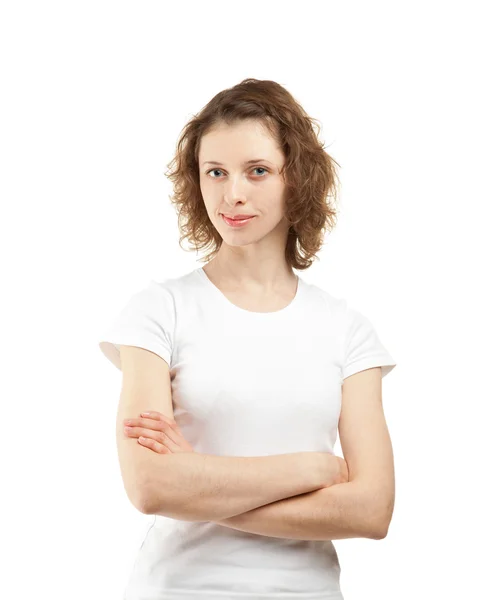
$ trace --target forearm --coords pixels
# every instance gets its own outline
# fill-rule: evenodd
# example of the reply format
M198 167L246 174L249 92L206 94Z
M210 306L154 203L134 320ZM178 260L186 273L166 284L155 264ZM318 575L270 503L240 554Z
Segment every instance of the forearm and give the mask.
M142 503L147 514L155 514L186 521L209 521L225 519L248 512L264 505L318 489L324 485L325 478L331 475L326 469L330 467L325 459L321 461L321 452L299 452L295 453L255 457L227 457L195 453L178 453L159 455L158 468L149 472L143 486Z
M377 513L371 505L370 498L362 487L354 482L346 482L277 501L233 517L215 522L220 525L246 532L272 537L306 540L332 540L354 538L380 539L382 535Z

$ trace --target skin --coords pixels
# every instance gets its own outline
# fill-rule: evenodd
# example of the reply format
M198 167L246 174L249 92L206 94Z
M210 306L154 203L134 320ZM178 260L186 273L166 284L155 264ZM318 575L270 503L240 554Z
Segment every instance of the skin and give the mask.
M222 124L202 137L198 157L201 191L209 218L223 239L219 253L203 268L207 275L221 290L232 292L240 291L244 297L260 298L293 297L297 283L296 276L285 260L285 248L290 224L285 215L285 182L280 170L284 164L285 158L281 149L259 121L250 120L231 125ZM256 215L254 219L242 228L232 228L224 222L221 213L228 215L245 214ZM267 159L245 165L246 161L257 158ZM207 161L219 161L221 165L203 164Z
M141 413L140 418L125 419L125 433L128 437L137 438L139 443L158 453L163 454L183 452L194 452L194 448L189 443L183 436L175 420L168 417L157 411L152 411L149 413ZM336 461L334 467L331 471L330 485L349 481L349 474L347 464L342 457L331 455Z
M138 438L138 442L156 452L161 454L183 452L194 452L193 448L183 436L175 420L168 417L157 411L151 411L151 413L143 413L137 418L124 419L125 433L128 437Z

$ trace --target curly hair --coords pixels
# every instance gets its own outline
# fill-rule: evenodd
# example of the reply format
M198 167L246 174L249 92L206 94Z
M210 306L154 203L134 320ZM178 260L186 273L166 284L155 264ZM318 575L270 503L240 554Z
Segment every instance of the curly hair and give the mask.
M320 128L316 120L310 117L286 89L274 81L248 78L231 88L225 89L212 98L202 110L186 123L180 135L173 160L167 166L166 176L173 184L173 195L169 197L176 210L181 235L179 245L186 237L196 249L212 249L202 260L207 262L216 255L222 245L222 238L208 216L201 192L198 158L201 137L219 124L231 125L246 120L255 120L262 123L282 150L285 160L283 168L286 196L286 217L290 225L284 256L289 266L299 270L304 270L310 267L324 240L324 234L335 226L337 212L333 204L336 199L339 183L335 166L340 164L325 152L323 143L318 139Z

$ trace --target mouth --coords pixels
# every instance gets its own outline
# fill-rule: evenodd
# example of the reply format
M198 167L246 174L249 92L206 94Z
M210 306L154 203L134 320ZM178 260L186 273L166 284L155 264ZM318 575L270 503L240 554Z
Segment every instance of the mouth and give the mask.
M226 217L223 213L221 215L225 223L230 226L235 228L244 226L255 218L255 215L249 217L243 218L234 218L234 219Z

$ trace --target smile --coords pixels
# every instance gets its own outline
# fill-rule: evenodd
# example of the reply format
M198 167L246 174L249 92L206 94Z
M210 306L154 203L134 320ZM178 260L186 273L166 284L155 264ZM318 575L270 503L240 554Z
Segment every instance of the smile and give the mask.
M226 223L228 225L235 228L240 227L242 227L251 221L255 216L250 217L245 219L237 219L233 220L226 217L222 214L221 216Z

